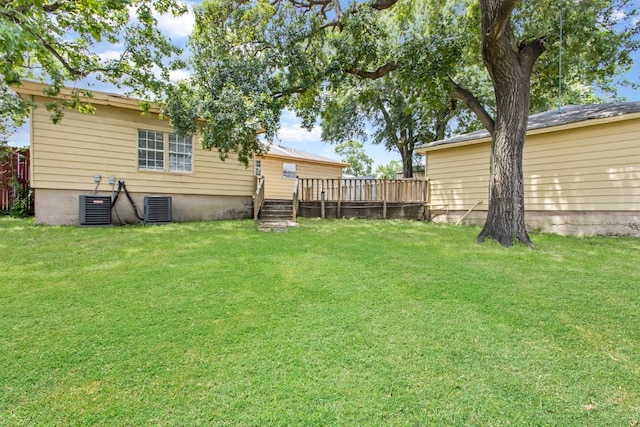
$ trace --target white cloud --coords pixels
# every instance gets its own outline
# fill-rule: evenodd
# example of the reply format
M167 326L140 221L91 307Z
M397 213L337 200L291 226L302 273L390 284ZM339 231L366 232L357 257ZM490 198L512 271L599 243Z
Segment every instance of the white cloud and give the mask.
M100 59L104 61L109 60L119 60L124 52L124 50L116 50L112 49L97 54Z
M321 131L320 127L316 126L310 131L302 128L298 125L283 126L278 133L278 138L285 146L289 143L305 144L310 143L322 144L321 139Z
M191 73L186 70L173 70L169 72L169 75L170 81L174 82L188 79L191 75Z
M195 23L195 16L193 10L192 4L188 3L184 3L188 6L188 12L183 15L176 17L169 13L170 14L157 15L155 16L158 21L158 28L162 33L171 38L187 38L191 33Z

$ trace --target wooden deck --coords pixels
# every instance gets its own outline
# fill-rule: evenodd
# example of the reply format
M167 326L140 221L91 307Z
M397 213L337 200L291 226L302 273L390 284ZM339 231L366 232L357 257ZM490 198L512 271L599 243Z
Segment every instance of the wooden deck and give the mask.
M429 179L395 179L339 178L332 179L320 178L297 178L293 184L291 193L293 202L293 216L294 222L297 216L310 217L333 218L353 217L362 218L396 218L419 219L428 218L429 188ZM254 217L259 218L259 211L265 200L257 193L254 202L255 211ZM258 188L263 191L268 182L263 180Z

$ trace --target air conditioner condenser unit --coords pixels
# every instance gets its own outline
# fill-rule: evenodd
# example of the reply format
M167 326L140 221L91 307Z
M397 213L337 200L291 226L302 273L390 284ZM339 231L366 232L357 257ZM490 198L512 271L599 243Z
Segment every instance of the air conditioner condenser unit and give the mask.
M111 196L100 196L80 195L79 202L79 225L86 226L98 226L111 225Z
M145 223L154 224L164 224L172 222L172 200L171 196L144 196L144 217Z

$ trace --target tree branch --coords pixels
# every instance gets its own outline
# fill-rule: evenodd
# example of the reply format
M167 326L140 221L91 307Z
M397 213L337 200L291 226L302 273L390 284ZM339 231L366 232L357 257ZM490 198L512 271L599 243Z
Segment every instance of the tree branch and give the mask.
M370 3L370 7L376 10L382 10L390 8L398 2L398 0L375 0Z
M54 12L64 5L65 3L69 3L74 1L65 1L61 0L63 1L58 1L48 5L44 5L42 9L43 9L44 12L50 13Z
M527 43L522 42L519 47L519 52L521 60L522 65L527 67L526 70L531 70L537 59L546 51L547 47L547 38L544 36Z
M356 75L362 78L374 80L383 77L392 71L396 70L399 66L394 62L390 62L380 67L374 71L368 71L353 69L347 69L346 72L350 74Z
M512 12L519 0L503 0L495 13L490 25L486 32L486 36L494 40L496 40L503 35L509 24L511 15Z
M458 85L449 77L452 88L450 95L452 98L457 99L465 103L469 109L475 113L478 118L483 124L488 132L492 135L494 134L494 130L495 122L477 98L467 90Z

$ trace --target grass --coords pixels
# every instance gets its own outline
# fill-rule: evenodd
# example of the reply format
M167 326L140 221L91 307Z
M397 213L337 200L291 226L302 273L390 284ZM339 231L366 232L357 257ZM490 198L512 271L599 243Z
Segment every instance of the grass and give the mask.
M260 233L250 221L177 224L159 227L82 228L34 226L30 221L0 218L0 249L4 255L0 286L0 425L22 426L151 425L415 426L419 425L520 426L637 426L640 418L640 240L628 238L574 237L534 234L535 251L522 247L505 249L494 243L474 244L478 229L409 222L307 220L287 233Z

